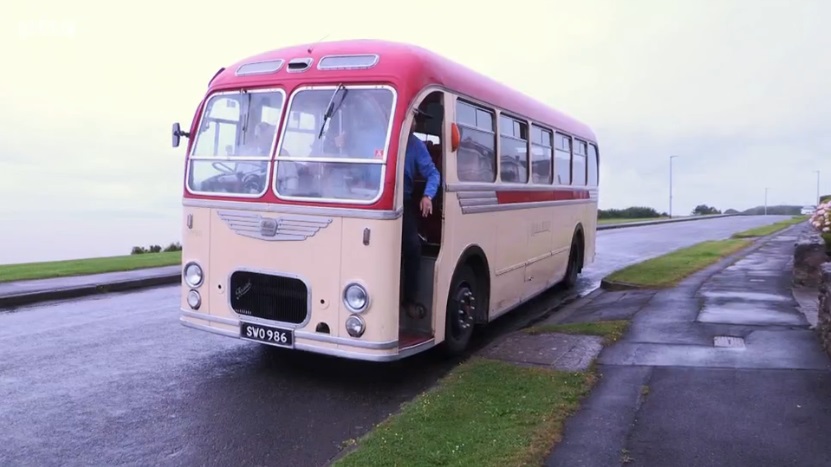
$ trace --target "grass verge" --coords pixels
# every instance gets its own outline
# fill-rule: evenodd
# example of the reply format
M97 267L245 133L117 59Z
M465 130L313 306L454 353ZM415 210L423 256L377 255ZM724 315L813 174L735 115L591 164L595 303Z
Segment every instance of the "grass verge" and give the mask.
M542 324L528 328L524 331L531 334L556 333L600 336L604 338L604 344L608 345L615 342L621 338L628 328L630 322L627 320L613 320L611 321L588 322L582 323L552 324Z
M808 216L796 216L791 219L747 230L733 234L732 238L736 239L745 238L755 238L770 235L796 224L807 221Z
M474 358L455 369L434 388L406 405L401 412L382 423L359 442L359 448L338 461L335 466L366 466L407 465L418 459L425 465L466 465L489 466L516 465L541 465L552 446L561 440L564 423L580 406L580 402L591 390L598 378L594 368L587 372L566 372L534 367L527 367L480 358ZM628 319L596 322L560 324L542 324L524 330L529 334L558 333L602 336L605 346L621 338L630 325Z
M706 241L654 258L627 267L617 271L606 277L604 280L615 283L621 283L636 287L655 288L671 287L690 275L716 262L724 257L737 252L750 244L752 240L742 239L728 239L716 241Z
M435 387L404 406L400 412L379 425L359 442L359 448L336 462L335 466L439 465L474 465L478 466L541 465L553 442L559 442L565 420L579 408L580 400L590 391L598 376L593 372L562 372L542 368L517 366L513 364L474 357L454 369Z
M181 263L181 251L165 252L73 260L0 265L0 282L51 278L124 271L155 267L176 265Z
M650 218L644 218L608 219L598 219L598 225L611 224L621 224L637 222L656 221L669 219L669 217L654 217Z

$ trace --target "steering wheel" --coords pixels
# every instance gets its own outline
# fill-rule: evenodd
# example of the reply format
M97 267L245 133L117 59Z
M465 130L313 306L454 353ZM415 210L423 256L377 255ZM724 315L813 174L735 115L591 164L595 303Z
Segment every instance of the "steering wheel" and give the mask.
M236 171L232 169L227 165L223 162L212 162L212 167L218 171L227 174L234 174Z

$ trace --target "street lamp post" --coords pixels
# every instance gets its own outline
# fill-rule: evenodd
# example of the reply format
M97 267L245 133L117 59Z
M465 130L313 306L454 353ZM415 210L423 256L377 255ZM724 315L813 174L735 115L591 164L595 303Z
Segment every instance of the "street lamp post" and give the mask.
M676 155L671 155L669 159L670 164L669 179L669 217L672 218L672 204L673 192L672 188L673 178L673 159L679 156Z
M817 206L819 206L820 202L820 172L821 171L817 170L813 172L815 172L817 176L816 194L816 198Z
M765 193L764 210L764 214L766 217L767 213L768 197L768 192L769 188L767 187L765 187Z

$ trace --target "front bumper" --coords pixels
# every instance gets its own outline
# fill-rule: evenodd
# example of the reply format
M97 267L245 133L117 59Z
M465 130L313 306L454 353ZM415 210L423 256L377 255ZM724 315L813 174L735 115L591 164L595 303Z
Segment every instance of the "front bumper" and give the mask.
M323 333L305 331L291 330L293 334L293 342L291 346L275 346L279 348L285 348L322 354L350 359L381 362L393 361L402 359L433 347L435 343L433 339L399 352L399 343L397 339L392 341L380 342L333 336ZM235 338L242 339L240 331L242 322L262 325L262 321L245 321L232 318L218 317L181 308L180 323L185 326L196 329ZM267 342L255 341L267 345L274 345Z

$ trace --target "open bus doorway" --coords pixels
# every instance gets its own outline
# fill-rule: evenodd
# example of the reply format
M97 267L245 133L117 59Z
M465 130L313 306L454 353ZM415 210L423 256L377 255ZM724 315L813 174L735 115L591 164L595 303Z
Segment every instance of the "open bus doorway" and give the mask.
M419 268L417 302L419 306L417 316L411 316L401 308L399 319L399 349L401 350L434 338L435 323L433 306L434 300L434 285L435 265L441 249L444 218L444 201L443 190L445 183L444 156L450 150L447 146L450 139L443 134L443 128L445 112L444 105L444 92L434 91L423 98L417 107L421 115L416 117L415 136L425 143L428 152L440 175L440 181L432 205L432 213L426 217L419 216L418 230L421 249L421 263ZM419 203L426 187L426 179L416 172L414 179L412 203ZM400 293L403 294L404 276L402 267ZM413 207L405 205L405 210Z

